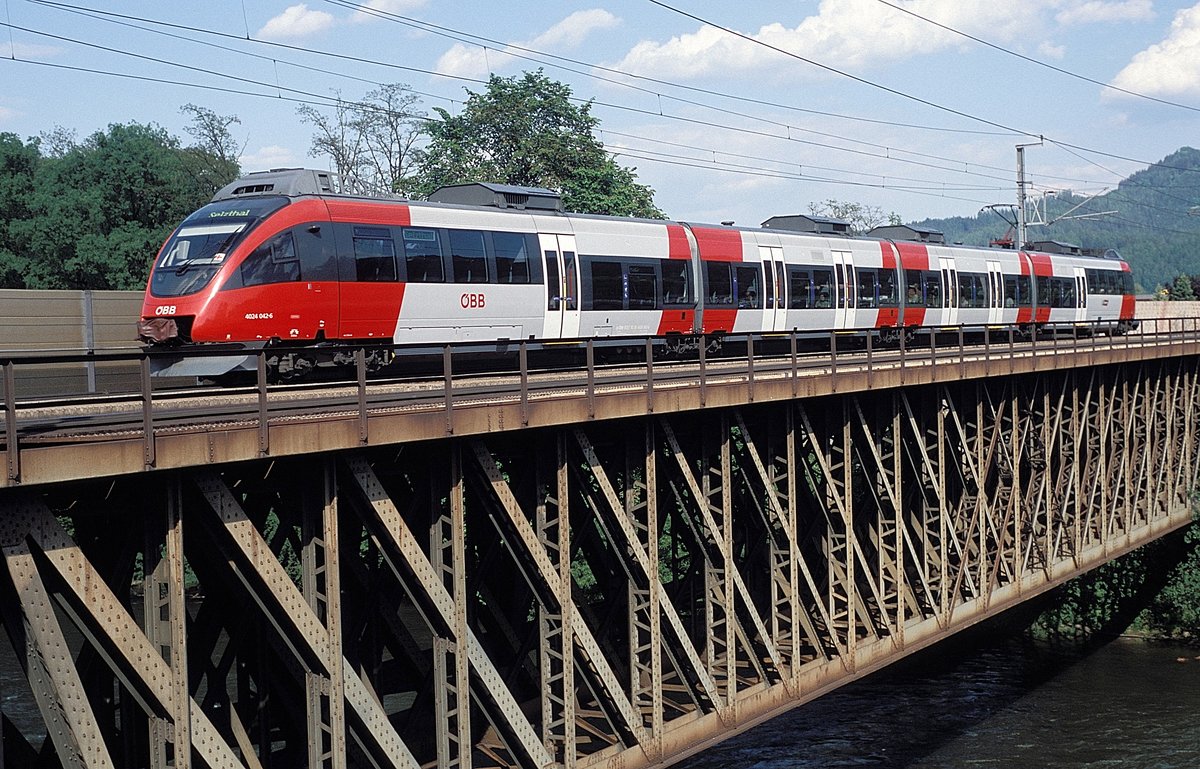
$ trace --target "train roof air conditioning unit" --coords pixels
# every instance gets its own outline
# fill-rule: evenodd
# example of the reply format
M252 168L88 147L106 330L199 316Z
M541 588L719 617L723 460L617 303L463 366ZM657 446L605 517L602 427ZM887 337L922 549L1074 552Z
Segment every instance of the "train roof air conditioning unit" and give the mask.
M934 244L940 244L945 243L944 233L936 230L909 225L880 225L866 233L867 237L889 240L911 241Z
M327 171L295 168L288 168L250 173L225 186L214 195L211 202L258 195L281 195L291 197L310 195L332 194L336 192L335 175Z
M795 215L784 215L772 217L762 222L761 226L766 228L818 234L847 236L851 234L849 221L828 217L803 214Z
M478 182L463 184L442 186L428 196L428 200L432 202L478 206L561 212L563 208L561 197L557 192L544 188Z

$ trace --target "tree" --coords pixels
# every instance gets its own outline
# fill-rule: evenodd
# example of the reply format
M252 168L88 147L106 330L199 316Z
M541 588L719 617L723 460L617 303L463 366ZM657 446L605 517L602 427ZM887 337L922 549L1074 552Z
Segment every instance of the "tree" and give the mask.
M156 125L112 124L106 131L96 132L58 157L40 156L36 139L25 146L12 134L0 134L0 286L18 288L143 289L153 256L167 235L185 216L208 201L219 178L197 174L195 149L182 147L180 140Z
M425 115L418 109L419 99L406 84L396 83L382 86L354 102L342 100L338 93L332 116L325 114L310 105L302 105L297 111L303 122L311 124L316 129L309 152L310 157L328 157L341 180L343 191L367 194L410 194L413 183L412 175L423 154L417 145Z
M440 120L429 121L424 130L430 139L419 174L418 192L427 195L439 186L479 181L550 188L561 192L565 208L574 212L663 218L663 214L653 203L653 189L636 181L635 169L619 165L594 135L600 121L591 114L591 102L575 106L568 85L550 79L539 70L507 78L491 75L483 93L468 91L469 97L457 116L435 107Z
M1175 279L1170 289L1170 299L1176 301L1191 301L1197 298L1194 292L1191 279L1186 275L1180 274Z
M239 159L244 147L233 136L229 126L241 123L236 115L220 116L212 110L189 103L183 106L180 112L191 117L191 122L183 130L194 138L195 142L185 149L186 167L199 186L213 193L239 176L241 171Z
M818 203L809 203L809 210L811 214L843 220L849 222L851 230L855 234L862 234L886 222L893 225L902 223L899 215L894 212L885 214L882 208L849 201L841 201L834 199L828 199Z

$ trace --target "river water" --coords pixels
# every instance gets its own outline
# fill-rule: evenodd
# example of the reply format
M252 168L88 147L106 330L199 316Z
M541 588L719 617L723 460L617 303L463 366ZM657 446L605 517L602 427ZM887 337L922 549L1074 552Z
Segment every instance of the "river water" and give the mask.
M1088 653L1011 638L982 646L951 640L753 729L680 764L687 769L825 769L831 767L878 767L886 769L948 769L962 767L1017 769L1063 769L1117 767L1144 769L1200 769L1200 659L1200 649L1156 645L1121 639ZM40 732L42 723L5 640L0 638L0 708L28 734Z
M881 767L889 769L948 769L957 767L1055 769L1127 767L1139 769L1196 769L1200 763L1200 649L1158 645L1121 639L1088 653L1011 638L979 648L934 649L766 723L680 764L687 769L800 769L838 767Z

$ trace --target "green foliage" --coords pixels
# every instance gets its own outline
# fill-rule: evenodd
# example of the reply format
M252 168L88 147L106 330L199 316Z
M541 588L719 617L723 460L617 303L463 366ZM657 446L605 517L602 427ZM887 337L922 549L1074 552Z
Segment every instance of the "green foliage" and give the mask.
M1121 182L1115 191L1085 201L1084 197L1067 192L1049 200L1047 218L1052 219L1081 204L1076 213L1117 211L1117 214L1089 220L1065 219L1048 226L1030 227L1029 240L1057 240L1092 248L1116 248L1130 264L1140 291L1152 291L1157 285L1169 285L1179 273L1200 273L1200 218L1188 215L1189 205L1200 200L1200 150L1184 147L1163 159L1161 163L1136 173ZM976 216L925 220L914 224L943 231L947 241L982 246L1005 234L1005 223L991 212L985 211Z
M63 139L55 145L55 155L43 156L39 139L24 143L13 134L0 134L0 287L48 289L143 289L155 251L184 216L207 202L216 188L239 175L237 164L202 146L188 147L156 125L115 124L76 143Z
M1185 559L1172 570L1166 584L1138 619L1139 623L1152 633L1160 636L1185 638L1194 641L1200 639L1200 524L1193 524L1185 536L1190 549Z
M1172 284L1168 294L1171 301L1188 301L1197 299L1193 286L1193 278L1186 275L1180 274L1176 278Z
M507 78L492 75L483 93L471 92L460 114L453 116L444 109L435 109L441 119L430 121L424 129L430 140L418 175L417 193L428 194L439 186L479 181L550 188L561 191L566 209L574 212L664 218L662 213L653 203L653 190L636 182L634 170L617 164L594 135L600 122L591 113L591 102L576 107L569 86L549 78L539 71Z

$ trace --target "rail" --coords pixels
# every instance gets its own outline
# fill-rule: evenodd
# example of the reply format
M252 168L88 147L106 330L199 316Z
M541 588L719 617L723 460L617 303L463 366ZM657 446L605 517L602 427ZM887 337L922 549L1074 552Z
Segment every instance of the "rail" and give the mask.
M408 352L424 353L425 371L401 379L369 375L365 349L353 350L355 364L341 379L305 384L276 383L269 379L269 349L248 352L257 362L250 383L236 388L157 380L149 375L157 351L29 354L0 352L4 412L2 441L9 484L21 482L21 445L100 441L137 434L142 442L146 469L154 467L156 438L161 432L235 423L257 429L260 457L270 454L271 422L324 414L356 419L360 444L369 443L368 414L390 409L442 410L446 434L453 434L455 412L489 399L519 404L521 426L528 426L531 403L565 393L587 402L587 419L597 418L597 397L616 391L640 393L647 413L654 413L657 397L679 388L693 388L703 409L714 385L740 382L750 403L761 385L790 383L791 398L799 397L804 376L829 376L829 392L836 392L843 375L865 376L868 390L883 371L905 383L912 371L955 366L965 379L968 363L983 361L988 375L1014 373L1016 360L1040 362L1067 354L1152 348L1159 357L1188 354L1188 345L1200 342L1200 317L1145 320L1132 332L1113 336L1110 323L1064 325L1024 341L1012 328L949 326L883 347L870 334L841 332L726 335L720 356L699 344L694 357L675 360L664 355L663 337L573 340L555 346L558 355L571 352L579 359L576 367L533 365L529 342L482 345L478 343L397 346L400 360L409 360ZM35 372L84 363L96 364L123 371L102 394L49 392ZM601 343L620 346L627 351L621 361L601 360ZM477 364L481 352L490 353L506 366L481 372Z

